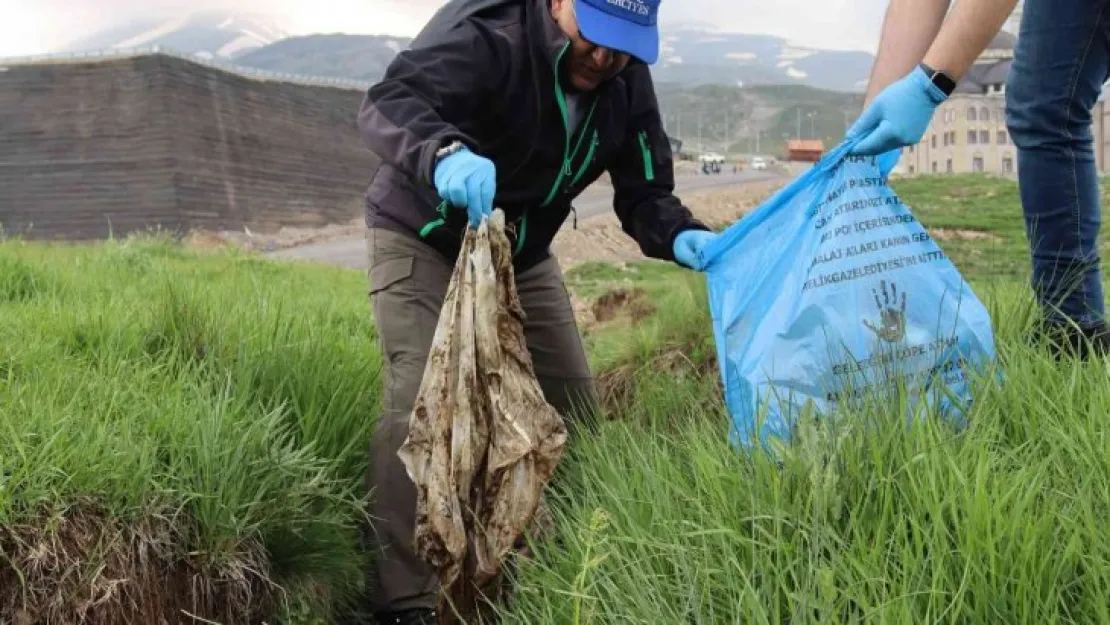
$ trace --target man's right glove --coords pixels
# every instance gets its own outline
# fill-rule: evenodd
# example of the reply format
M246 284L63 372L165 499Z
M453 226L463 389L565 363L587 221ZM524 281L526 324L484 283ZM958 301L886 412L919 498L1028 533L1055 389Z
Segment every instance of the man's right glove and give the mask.
M847 138L859 138L858 142L849 152L854 155L873 156L918 143L926 130L936 109L947 97L942 90L933 83L919 65L910 73L881 91L847 132Z
M689 229L681 232L675 239L673 247L673 253L677 262L697 272L704 269L701 257L701 252L705 246L718 235L714 232L698 229Z
M439 161L434 170L434 183L441 198L458 207L466 209L471 227L477 227L483 217L491 214L496 187L496 170L492 160L476 155L464 147Z

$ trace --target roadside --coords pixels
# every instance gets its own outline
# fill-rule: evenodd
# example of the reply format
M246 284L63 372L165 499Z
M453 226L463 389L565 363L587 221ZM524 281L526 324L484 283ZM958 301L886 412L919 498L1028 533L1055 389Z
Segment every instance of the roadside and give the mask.
M210 233L194 237L195 242L204 245L237 245L253 251L261 252L272 258L287 258L325 262L349 268L364 270L366 266L363 218L359 217L348 222L316 229L304 228L285 228L275 233L262 235L250 231ZM622 231L612 209L612 189L606 184L598 184L582 194L575 203L578 213L577 228L573 228L573 219L569 219L554 241L553 249L566 269L586 260L634 260L642 257L635 242ZM728 225L789 179L783 171L748 172L713 175L682 175L678 182L678 194L697 216L716 228Z
M556 236L552 249L565 271L583 262L592 261L614 262L644 260L637 242L623 231L617 217L610 211L585 221L580 221L577 229L566 227ZM714 229L724 228L752 209L784 184L784 180L770 180L740 185L725 189L709 190L681 196L684 202L698 218Z

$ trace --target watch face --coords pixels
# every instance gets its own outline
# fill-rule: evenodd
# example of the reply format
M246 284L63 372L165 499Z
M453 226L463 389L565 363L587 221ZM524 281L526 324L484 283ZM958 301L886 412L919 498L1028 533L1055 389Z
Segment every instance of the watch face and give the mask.
M956 81L949 75L942 71L935 70L922 62L922 67L930 77L931 82L944 92L947 95L951 95L956 86Z
M953 91L956 85L956 84L953 78L944 72L937 72L934 80L945 93L950 95Z

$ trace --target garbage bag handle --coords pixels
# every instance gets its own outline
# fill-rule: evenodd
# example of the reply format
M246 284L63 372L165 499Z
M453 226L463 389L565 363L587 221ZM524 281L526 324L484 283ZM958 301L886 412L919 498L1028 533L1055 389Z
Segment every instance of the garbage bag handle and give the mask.
M823 155L806 174L811 174L811 178L841 164L844 159L848 157L849 151L853 148L862 140L862 136L845 137L837 146L836 146ZM796 183L807 176L803 174ZM813 170L817 170L816 174Z
M714 264L722 251L732 246L737 239L742 237L755 228L759 227L764 220L776 212L780 206L789 202L797 193L813 184L819 177L824 176L832 169L840 165L848 155L850 150L861 140L863 136L851 136L845 138L842 142L827 152L808 170L767 199L747 216L712 240L699 252L699 260L703 270L707 270Z
M863 139L862 135L847 137L832 149L827 152L808 170L787 185L768 201L776 200L781 201L792 196L801 189L810 185L816 178L826 175L828 171L842 164L843 160L849 156L849 152Z

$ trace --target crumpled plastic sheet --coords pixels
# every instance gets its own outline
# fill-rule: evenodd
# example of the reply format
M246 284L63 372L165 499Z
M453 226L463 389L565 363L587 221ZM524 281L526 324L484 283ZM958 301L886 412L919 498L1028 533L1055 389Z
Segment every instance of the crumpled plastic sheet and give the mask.
M544 398L536 378L523 333L524 313L517 294L503 212L496 210L475 229L468 229L449 285L410 422L409 434L398 453L418 491L415 545L417 552L437 569L441 588L438 613L440 623L468 622L478 611L485 589L500 576L503 560L533 521L542 500L543 488L554 474L568 436L563 418Z

